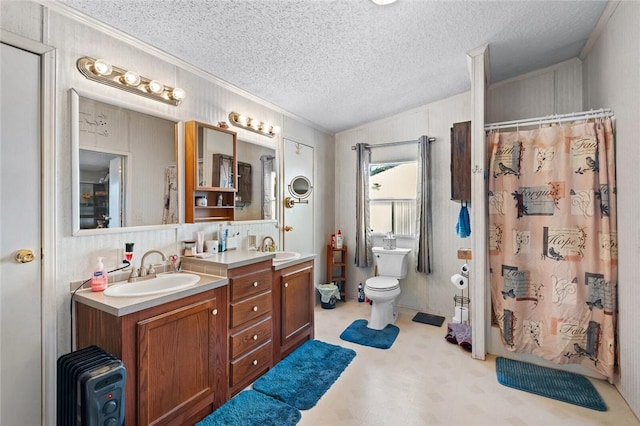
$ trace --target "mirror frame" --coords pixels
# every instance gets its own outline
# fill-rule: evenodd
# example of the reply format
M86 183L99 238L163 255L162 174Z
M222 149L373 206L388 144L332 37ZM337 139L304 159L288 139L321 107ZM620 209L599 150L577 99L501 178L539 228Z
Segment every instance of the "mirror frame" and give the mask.
M307 177L302 175L298 175L293 178L288 185L288 189L291 196L300 200L306 199L311 195L313 188L311 182ZM306 182L308 187L307 192L300 194L294 190L293 191L294 182L298 180L302 180Z
M71 121L70 129L71 137L71 165L72 185L71 192L72 236L83 236L109 234L178 228L184 221L184 173L182 165L184 160L180 147L184 147L184 123L175 117L114 99L82 91L71 87L69 94ZM79 161L80 139L79 111L80 97L96 101L170 121L175 123L175 155L178 174L178 222L174 224L167 224L147 225L112 228L88 229L80 229L80 207L78 202L80 195L80 182Z

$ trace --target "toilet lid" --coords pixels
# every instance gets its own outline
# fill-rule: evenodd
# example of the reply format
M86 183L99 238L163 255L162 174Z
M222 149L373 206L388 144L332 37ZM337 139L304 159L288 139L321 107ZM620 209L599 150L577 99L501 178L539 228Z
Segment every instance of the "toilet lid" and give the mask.
M399 281L395 278L382 276L378 276L369 279L366 281L366 285L369 289L373 290L384 291L393 290L399 287Z

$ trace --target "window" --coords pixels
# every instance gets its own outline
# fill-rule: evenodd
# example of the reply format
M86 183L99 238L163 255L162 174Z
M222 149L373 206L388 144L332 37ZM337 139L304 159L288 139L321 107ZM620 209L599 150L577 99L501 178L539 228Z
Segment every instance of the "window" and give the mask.
M369 170L369 193L370 227L373 233L384 233L391 232L396 235L415 235L417 184L417 161L407 162L385 163L371 164Z

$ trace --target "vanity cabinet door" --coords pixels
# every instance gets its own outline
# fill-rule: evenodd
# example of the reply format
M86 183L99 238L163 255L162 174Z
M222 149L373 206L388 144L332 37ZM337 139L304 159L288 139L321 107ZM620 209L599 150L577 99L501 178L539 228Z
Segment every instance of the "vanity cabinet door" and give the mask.
M278 316L276 322L276 328L278 347L274 354L274 363L279 361L307 340L314 338L314 313L315 297L313 281L313 261L309 261L286 268L279 271L274 271L274 285L275 291L274 298L278 298Z
M115 316L90 306L76 302L77 331L77 349L96 345L122 360L127 371L127 379L125 385L125 425L176 425L193 424L226 402L227 367L227 287L224 286L123 316Z
M138 396L138 424L151 425L164 425L175 419L178 413L186 408L204 402L207 406L213 402L215 383L215 363L213 338L215 334L217 315L217 301L213 298L167 312L138 322Z

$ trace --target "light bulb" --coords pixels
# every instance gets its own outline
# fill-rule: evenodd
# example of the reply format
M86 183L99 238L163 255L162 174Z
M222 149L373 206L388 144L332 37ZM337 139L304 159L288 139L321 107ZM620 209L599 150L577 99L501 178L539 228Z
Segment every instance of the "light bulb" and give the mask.
M271 133L273 134L281 132L280 131L280 127L278 126L273 126L270 132Z
M186 95L185 91L183 89L179 88L174 88L171 93L171 98L177 101L181 101L185 99Z
M156 80L153 80L148 83L148 90L152 93L157 94L161 94L164 90L164 85L160 82Z
M111 64L102 59L98 59L93 63L93 68L96 73L100 75L106 76L111 74L112 72L112 68Z
M240 125L245 126L247 125L247 117L242 115L240 115L237 117L237 121Z
M124 83L130 86L137 86L141 83L141 78L139 74L135 72L131 71L127 71L124 75L123 77Z

